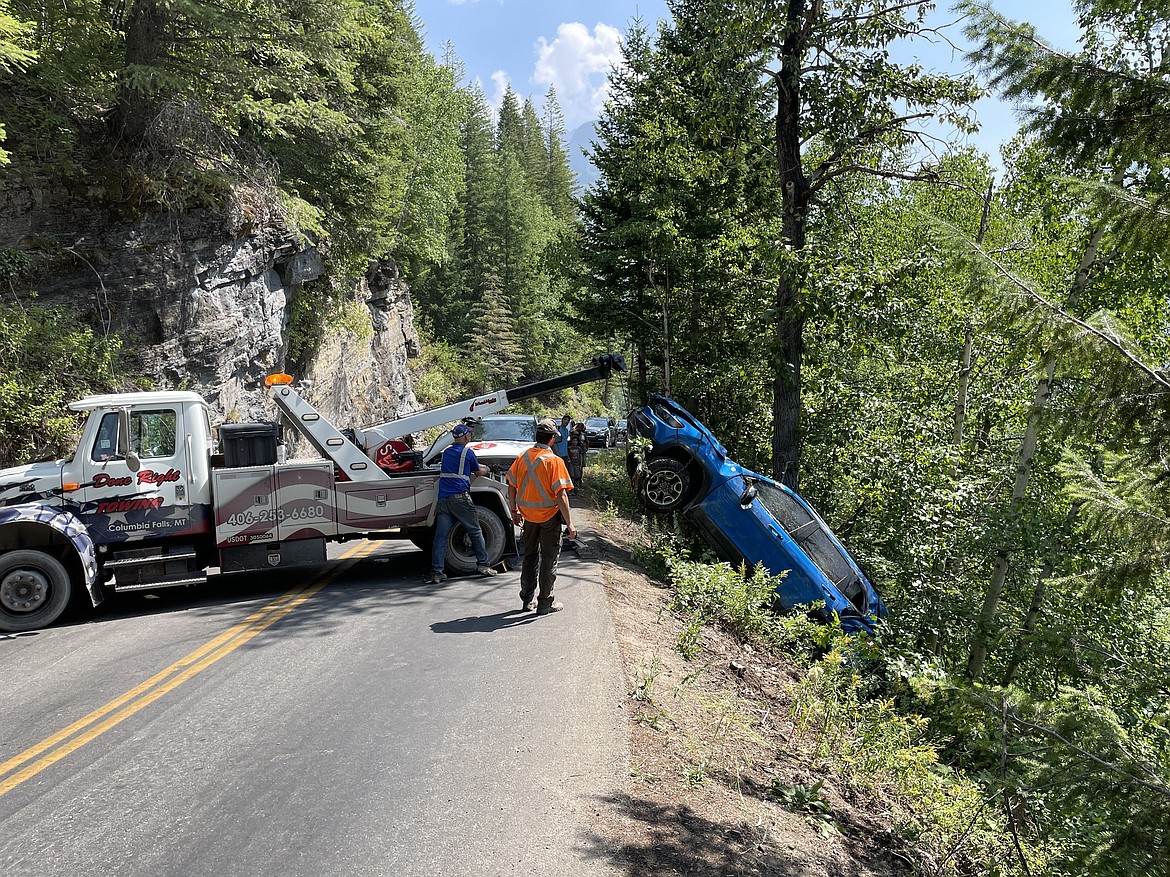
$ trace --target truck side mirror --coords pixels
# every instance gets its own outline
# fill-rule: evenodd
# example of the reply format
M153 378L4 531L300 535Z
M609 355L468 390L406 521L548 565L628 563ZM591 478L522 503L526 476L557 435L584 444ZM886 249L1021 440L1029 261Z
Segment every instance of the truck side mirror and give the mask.
M745 510L749 509L757 494L757 491L754 483L749 482L740 497L740 507Z
M130 471L137 472L141 467L140 457L130 448L130 413L128 408L120 408L118 418L118 428L117 451L120 457L124 459Z

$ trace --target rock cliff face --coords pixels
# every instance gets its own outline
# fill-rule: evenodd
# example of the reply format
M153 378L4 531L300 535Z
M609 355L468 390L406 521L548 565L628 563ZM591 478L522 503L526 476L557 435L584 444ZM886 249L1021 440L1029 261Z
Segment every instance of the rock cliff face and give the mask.
M0 251L15 250L30 258L30 269L15 279L10 295L45 306L61 306L98 332L113 332L130 339L130 350L147 382L158 388L182 388L200 392L211 404L215 421L273 419L262 389L265 374L287 369L289 307L306 283L324 280L321 253L295 236L274 215L248 215L236 204L222 214L203 209L128 218L103 205L102 191L70 192L41 179L6 177L0 172ZM420 349L408 290L387 266L375 266L350 294L368 310L373 332L359 334L329 326L298 357L301 367L296 377L313 381L307 397L340 426L358 426L383 421L417 408L406 361Z

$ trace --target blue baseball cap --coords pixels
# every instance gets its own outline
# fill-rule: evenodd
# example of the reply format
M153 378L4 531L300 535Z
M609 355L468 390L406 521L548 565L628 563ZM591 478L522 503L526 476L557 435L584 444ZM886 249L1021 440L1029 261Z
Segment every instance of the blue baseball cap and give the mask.
M452 430L453 437L458 438L471 434L472 430L468 425L462 423L455 426Z

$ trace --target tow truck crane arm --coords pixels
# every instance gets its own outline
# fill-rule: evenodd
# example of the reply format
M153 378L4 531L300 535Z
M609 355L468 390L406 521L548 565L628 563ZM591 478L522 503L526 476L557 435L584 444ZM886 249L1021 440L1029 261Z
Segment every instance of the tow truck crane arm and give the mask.
M627 368L624 357L615 353L607 353L594 358L591 365L577 371L508 389L501 389L444 406L428 409L376 426L355 430L356 443L372 458L376 458L377 451L385 442L468 417L476 417L499 412L515 402L590 382L609 378L614 371L625 372Z

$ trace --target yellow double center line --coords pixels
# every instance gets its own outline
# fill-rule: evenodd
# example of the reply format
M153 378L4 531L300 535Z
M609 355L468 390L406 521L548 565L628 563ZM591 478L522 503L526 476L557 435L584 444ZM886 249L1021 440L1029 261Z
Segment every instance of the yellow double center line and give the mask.
M293 589L134 688L0 765L0 796L4 794L72 753L228 655L291 612L336 579L352 563L344 563L320 578ZM362 542L342 554L341 560L355 562L378 548L376 542Z

